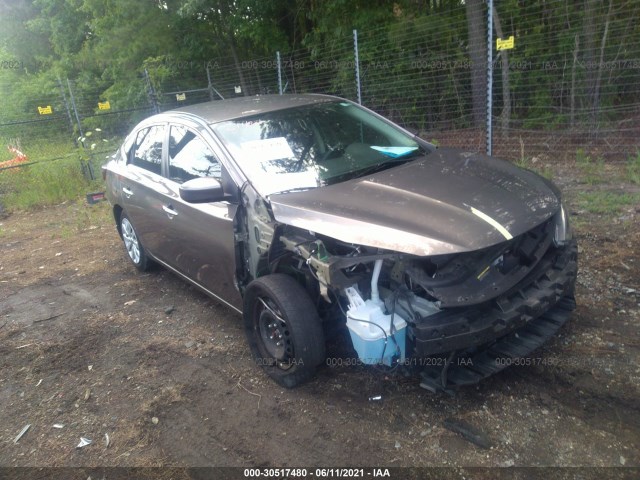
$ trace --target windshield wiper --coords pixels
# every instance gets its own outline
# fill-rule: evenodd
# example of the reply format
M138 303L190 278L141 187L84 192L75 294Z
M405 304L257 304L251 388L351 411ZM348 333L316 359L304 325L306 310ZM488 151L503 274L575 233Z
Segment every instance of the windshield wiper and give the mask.
M393 159L377 164L371 165L362 169L354 171L351 178L356 178L368 175L394 167L404 163L407 163L415 158L416 155L412 154L411 155L407 155ZM417 152L417 151L413 153L421 153L417 156L421 156L424 154L421 152Z

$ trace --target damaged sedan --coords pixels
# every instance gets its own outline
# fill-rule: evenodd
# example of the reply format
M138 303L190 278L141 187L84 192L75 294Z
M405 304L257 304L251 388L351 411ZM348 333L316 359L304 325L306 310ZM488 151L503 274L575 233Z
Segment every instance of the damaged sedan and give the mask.
M103 170L116 224L131 261L140 271L158 263L242 314L252 356L278 384L291 388L311 378L325 359L325 336L335 325L347 332L359 363L419 370L422 386L432 391L445 391L480 381L541 346L566 322L575 306L574 289L577 272L577 250L558 188L538 174L481 154L435 147L372 111L344 99L321 95L269 95L208 102L152 116L138 125Z

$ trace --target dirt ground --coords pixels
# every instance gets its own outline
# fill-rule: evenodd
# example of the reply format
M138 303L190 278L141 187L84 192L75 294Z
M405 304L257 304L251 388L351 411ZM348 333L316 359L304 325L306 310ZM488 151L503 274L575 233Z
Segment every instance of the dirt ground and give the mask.
M579 181L572 166L553 167L554 179L565 190L581 250L576 312L557 337L534 355L548 360L544 365L512 367L475 387L460 390L455 396L435 395L419 387L419 379L365 367L325 366L314 381L294 390L283 390L267 378L251 359L238 315L162 269L141 275L129 263L106 204L66 204L0 219L0 466L241 466L245 467L430 466L482 467L540 466L640 467L640 204L625 205L615 214L595 214L581 208L577 198L581 190L639 191L638 187L618 182L590 184ZM444 427L445 418L468 423L487 436L492 447L484 449ZM605 175L618 179L619 167L607 167ZM329 355L340 355L339 339L329 348ZM76 449L81 437L93 440L90 445ZM17 442L13 441L27 424L31 427Z

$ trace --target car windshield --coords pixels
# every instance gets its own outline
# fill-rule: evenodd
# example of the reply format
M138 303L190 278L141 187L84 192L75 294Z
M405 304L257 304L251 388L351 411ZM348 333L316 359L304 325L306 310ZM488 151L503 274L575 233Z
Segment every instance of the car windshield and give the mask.
M339 182L388 168L426 154L424 148L410 136L370 113L349 102L337 101L320 103L266 113L213 124L212 128L234 156L240 167L258 190L265 195L280 192L308 189Z

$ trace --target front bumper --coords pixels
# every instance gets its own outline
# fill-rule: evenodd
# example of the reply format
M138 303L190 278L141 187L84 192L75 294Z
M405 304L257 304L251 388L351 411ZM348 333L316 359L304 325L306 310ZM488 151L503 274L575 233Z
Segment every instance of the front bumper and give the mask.
M454 351L458 352L489 343L520 329L551 310L564 298L563 311L572 309L575 284L577 273L577 243L573 241L562 248L551 247L528 275L517 285L506 293L485 304L462 308L450 308L425 318L422 322L412 326L410 330L410 337L413 341L413 357L426 357Z

